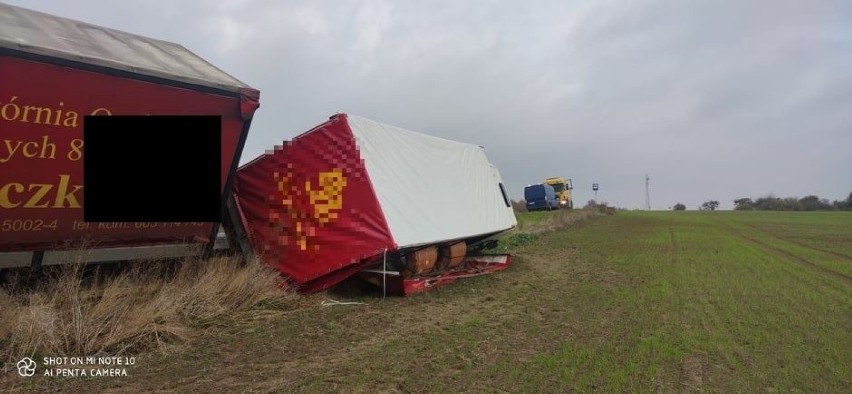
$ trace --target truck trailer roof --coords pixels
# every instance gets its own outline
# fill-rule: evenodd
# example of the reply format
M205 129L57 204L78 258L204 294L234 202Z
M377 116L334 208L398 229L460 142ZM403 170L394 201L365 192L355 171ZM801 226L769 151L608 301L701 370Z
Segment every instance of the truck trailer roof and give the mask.
M209 63L197 55L180 45L32 10L0 3L0 52L12 51L27 54L34 58L42 59L46 57L79 65L86 65L139 75L195 85L236 93L252 88Z

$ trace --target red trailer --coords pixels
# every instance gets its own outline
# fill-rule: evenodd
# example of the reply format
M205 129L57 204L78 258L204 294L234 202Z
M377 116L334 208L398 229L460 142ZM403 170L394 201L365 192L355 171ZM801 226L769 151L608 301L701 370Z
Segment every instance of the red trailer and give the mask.
M392 292L411 294L464 277L496 271L508 267L511 261L508 255L482 255L479 251L494 243L494 238L516 226L517 222L499 172L489 161L482 146L439 138L347 114L336 114L326 122L240 167L234 187L233 222L240 223L250 244L248 249L292 279L302 292L312 292L328 288L351 276L358 275Z
M120 260L153 257L174 257L198 253L199 247L210 249L220 226L214 223L83 223L82 192L83 116L90 115L219 115L222 120L221 178L223 201L228 196L253 115L259 104L259 92L222 71L180 45L4 4L0 4L0 133L0 268L44 264L59 264L72 260L65 247L84 240L94 246L84 258L89 261Z

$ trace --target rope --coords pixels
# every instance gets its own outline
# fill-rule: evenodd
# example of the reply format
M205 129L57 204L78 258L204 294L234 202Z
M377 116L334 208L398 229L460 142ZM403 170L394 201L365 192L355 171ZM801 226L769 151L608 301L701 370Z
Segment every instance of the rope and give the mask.
M365 304L362 302L342 302L331 299L330 299L326 301L322 301L321 304L322 306L341 305L356 305Z
M387 252L387 248L384 249L383 258L383 275L382 273L383 281L382 287L383 291L383 300L385 299L386 295L386 286L387 266L387 262L386 258Z

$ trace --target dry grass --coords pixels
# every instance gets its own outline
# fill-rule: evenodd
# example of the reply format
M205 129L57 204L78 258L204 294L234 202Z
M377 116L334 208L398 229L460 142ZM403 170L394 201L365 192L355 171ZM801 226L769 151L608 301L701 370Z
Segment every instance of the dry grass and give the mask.
M54 267L33 286L22 276L12 278L4 288L0 288L0 359L10 361L23 355L78 356L103 354L120 355L153 349L186 338L195 328L212 325L218 317L252 309L260 305L274 305L295 297L277 272L258 262L243 264L236 258L220 257L207 260L189 259L175 262L161 261L128 263L120 267L85 267L81 263Z
M537 234L555 231L572 225L579 222L585 221L604 214L605 213L592 209L583 209L581 210L569 210L547 211L526 213L522 216L518 216L519 221L516 233L529 234Z
M507 253L514 249L535 241L539 236L556 231L602 216L616 214L616 210L605 206L589 207L583 209L529 212L515 213L518 223L517 227L502 237L499 242L499 246L494 252Z

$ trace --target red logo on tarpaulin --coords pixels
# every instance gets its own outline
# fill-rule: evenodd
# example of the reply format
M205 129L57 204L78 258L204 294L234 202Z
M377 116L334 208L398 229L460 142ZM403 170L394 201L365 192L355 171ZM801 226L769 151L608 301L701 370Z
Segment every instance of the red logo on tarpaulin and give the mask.
M318 173L314 180L309 179L302 185L294 180L293 173L288 169L284 172L275 172L274 176L277 189L281 194L277 206L273 205L269 213L270 222L275 230L279 245L286 246L293 242L303 251L312 250L319 250L320 245L311 241L316 238L316 230L337 219L340 211L343 207L343 194L347 181L341 169L334 169L330 171ZM283 212L279 211L283 207Z

